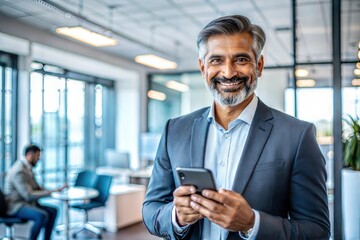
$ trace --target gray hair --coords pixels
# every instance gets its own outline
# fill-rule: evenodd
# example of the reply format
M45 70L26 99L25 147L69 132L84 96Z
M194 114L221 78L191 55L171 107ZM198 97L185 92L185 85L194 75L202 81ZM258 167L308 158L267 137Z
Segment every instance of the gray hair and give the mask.
M231 35L239 33L248 33L252 36L253 40L253 44L252 48L254 52L256 57L256 61L258 61L266 41L266 36L262 28L257 25L251 23L247 17L239 15L233 15L229 16L224 16L216 19L207 24L200 32L197 39L197 45L200 59L203 61L208 50L207 47L207 42L210 37L216 35Z

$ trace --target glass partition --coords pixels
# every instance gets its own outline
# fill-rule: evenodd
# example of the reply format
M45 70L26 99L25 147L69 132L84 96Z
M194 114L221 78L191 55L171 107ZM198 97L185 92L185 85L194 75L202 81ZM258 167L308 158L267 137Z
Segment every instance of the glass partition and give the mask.
M38 165L36 171L40 173L38 176L46 185L54 187L58 184L65 182L72 182L73 178L77 172L83 169L95 169L101 163L104 156L104 149L114 144L112 139L105 139L109 131L113 131L114 125L113 114L102 114L114 110L109 108L103 108L110 102L114 102L113 85L112 81L102 79L100 84L96 78L79 74L75 74L54 66L40 64L39 68L35 68L31 74L30 95L30 109L31 141L40 145L43 149L42 160ZM104 132L103 122L107 122L108 126ZM105 98L104 92L109 93Z

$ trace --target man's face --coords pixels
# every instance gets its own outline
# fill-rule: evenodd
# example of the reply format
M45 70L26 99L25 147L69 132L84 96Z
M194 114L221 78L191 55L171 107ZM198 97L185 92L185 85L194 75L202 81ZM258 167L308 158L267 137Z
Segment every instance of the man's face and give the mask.
M40 156L41 152L39 151L35 152L30 152L29 151L28 156L27 158L30 164L34 167L35 167L40 158Z
M203 77L205 79L207 87L213 95L216 102L222 105L232 106L240 104L242 102L254 92L257 84L257 80L261 75L263 67L263 59L262 55L257 63L255 55L252 49L253 40L250 34L246 33L240 33L242 34L226 35L216 35L209 38L207 44L207 52L203 60L199 60L200 69Z

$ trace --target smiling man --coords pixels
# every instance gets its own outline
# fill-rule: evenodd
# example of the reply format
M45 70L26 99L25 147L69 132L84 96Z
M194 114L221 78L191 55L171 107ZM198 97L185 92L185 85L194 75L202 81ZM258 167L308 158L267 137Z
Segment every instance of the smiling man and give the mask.
M261 54L266 40L264 31L258 26L253 24L244 16L235 15L218 18L212 21L198 35L199 65L205 84L215 99L212 106L168 121L159 146L151 179L143 206L143 217L145 225L152 234L168 239L220 240L231 239L330 239L330 230L327 201L325 161L316 142L314 125L294 118L265 105L254 93L264 65L264 59ZM219 191L206 190L197 195L194 186L181 186L176 174L176 167L201 167L209 169L213 172Z

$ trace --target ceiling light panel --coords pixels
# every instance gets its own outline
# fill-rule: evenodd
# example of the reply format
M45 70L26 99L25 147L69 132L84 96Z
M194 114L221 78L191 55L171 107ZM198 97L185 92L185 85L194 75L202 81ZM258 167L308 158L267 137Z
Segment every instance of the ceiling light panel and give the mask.
M176 69L177 65L175 62L165 59L155 55L149 54L145 54L147 55L140 55L136 57L135 58L135 62L151 67L158 69Z
M167 98L166 94L163 93L158 91L153 90L149 90L147 94L147 95L149 98L157 100L162 101L166 100L166 96Z
M67 36L96 47L113 46L118 44L118 42L116 39L105 36L98 33L96 33L82 27L63 27L55 29L57 30L55 31L59 34Z
M166 81L165 86L168 88L181 92L185 92L189 91L189 86L185 84L181 83L177 81L172 80L167 82Z

